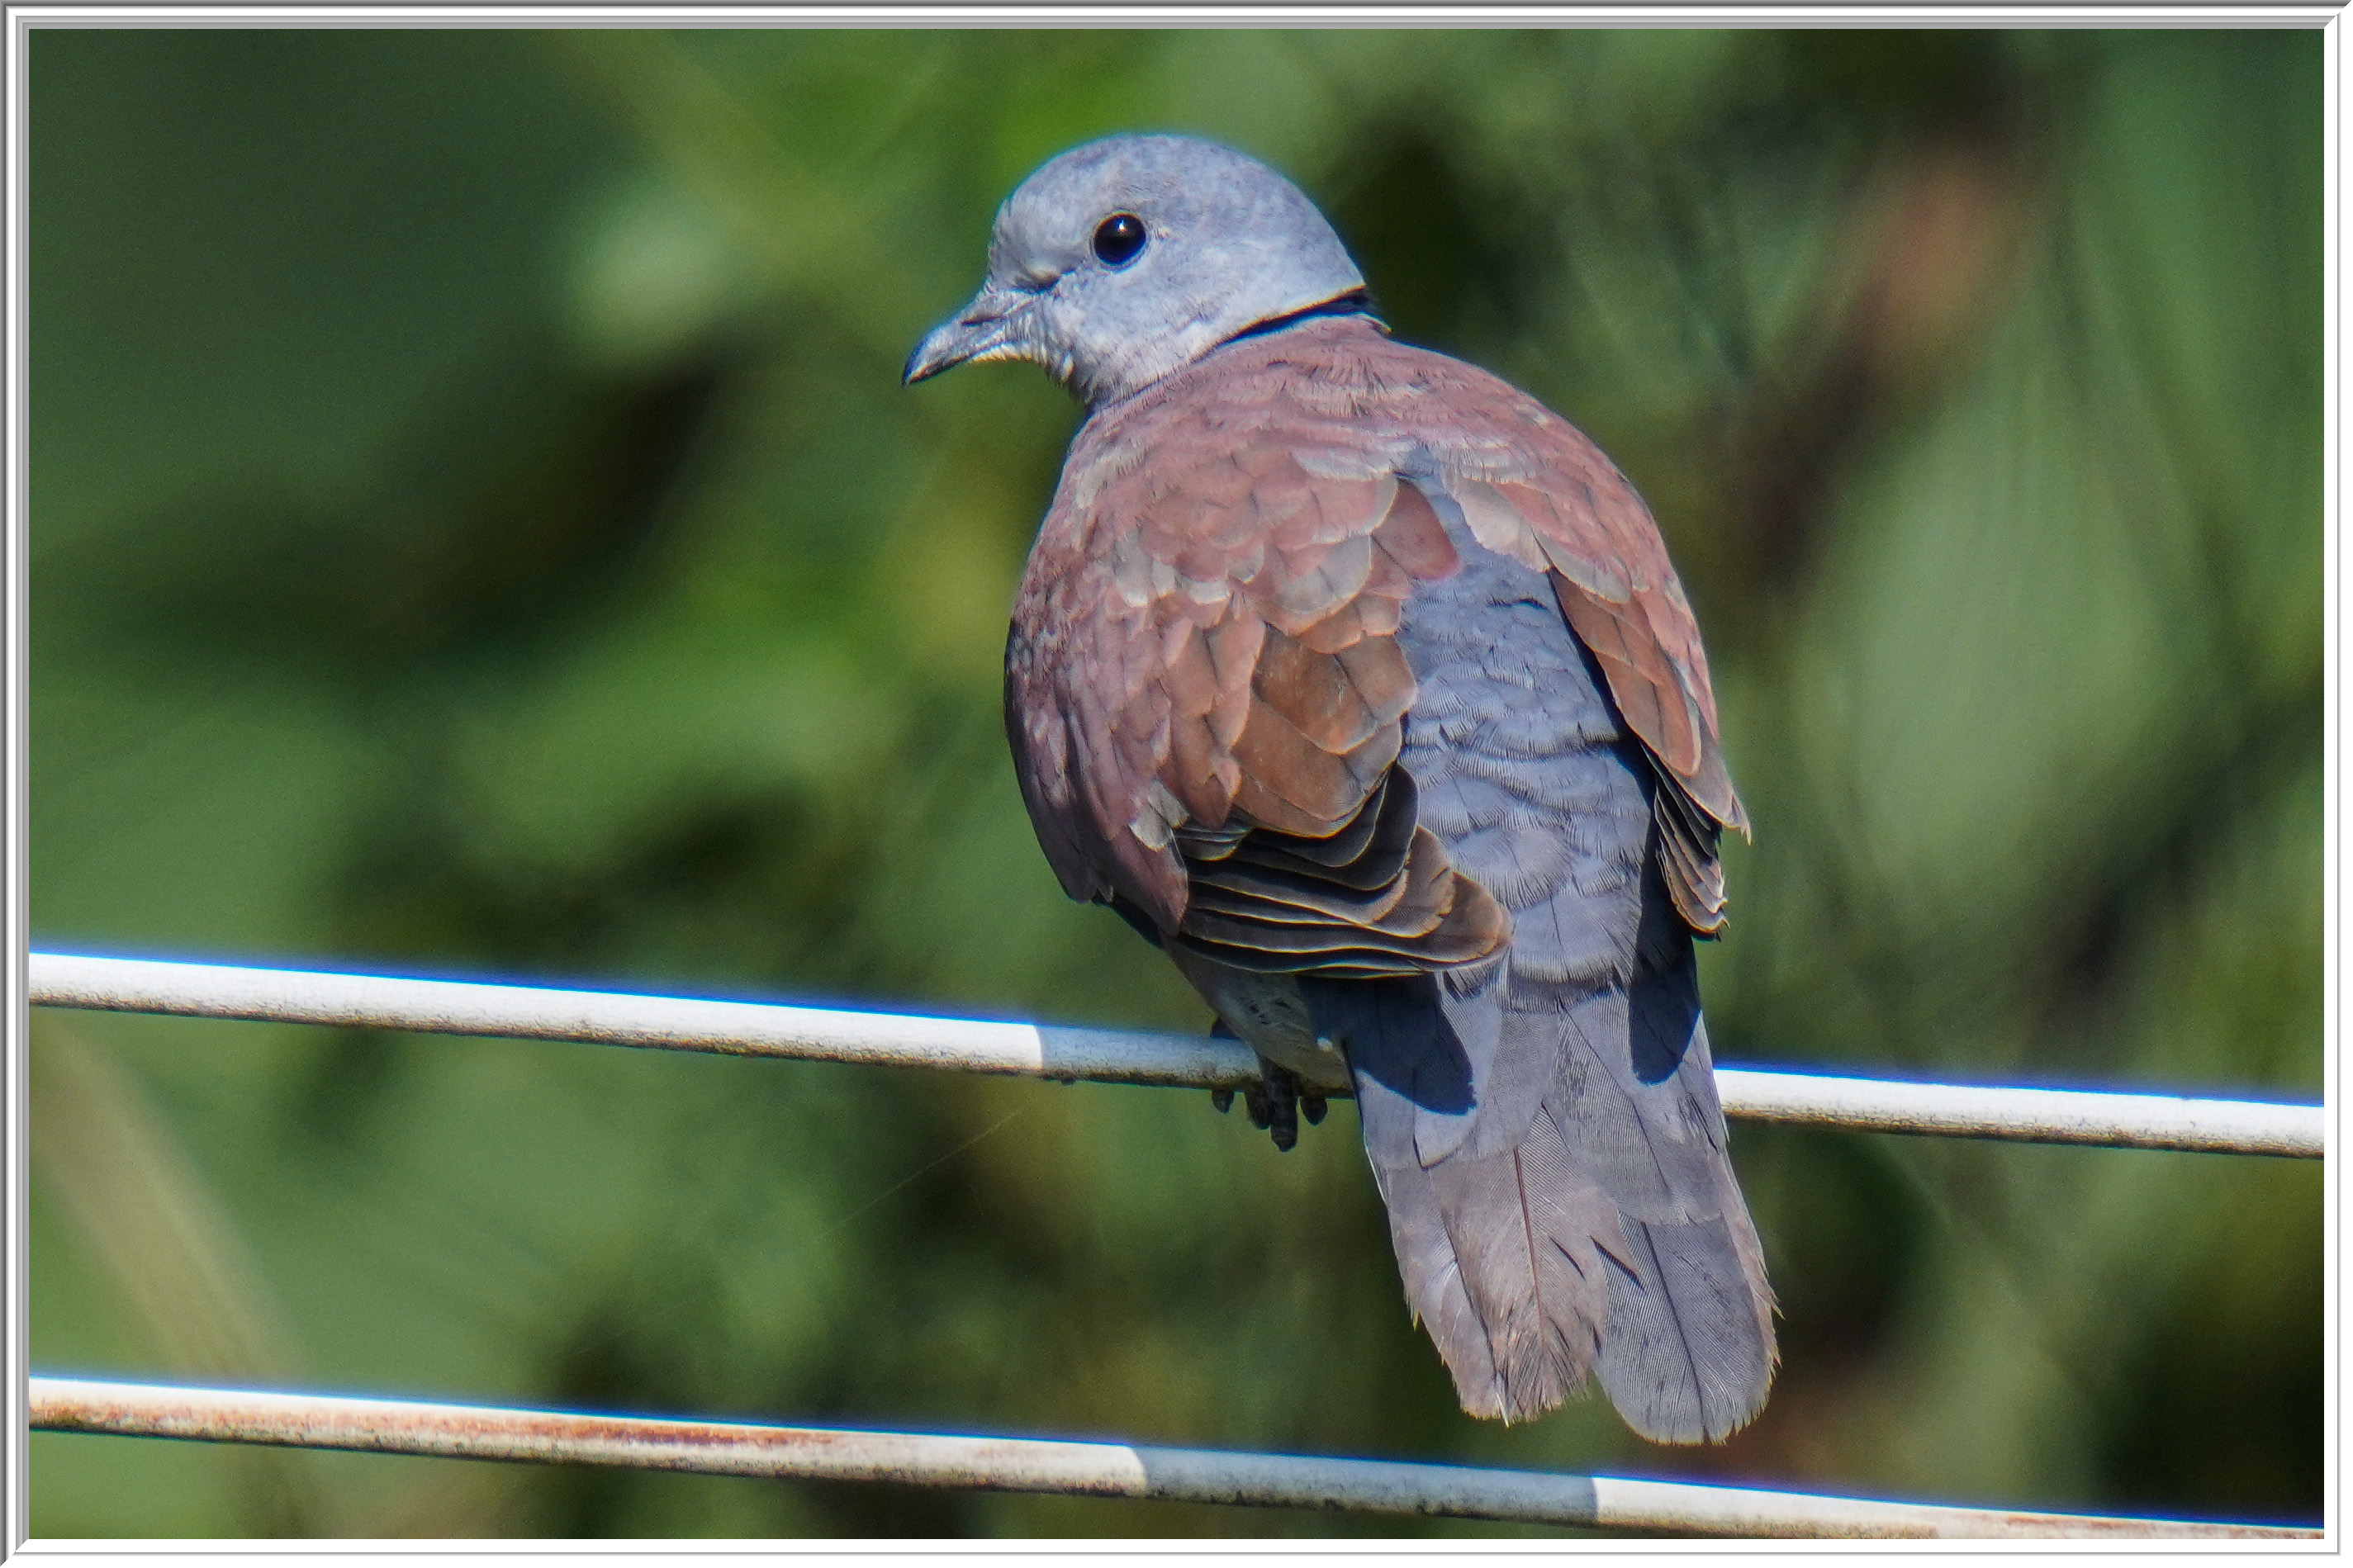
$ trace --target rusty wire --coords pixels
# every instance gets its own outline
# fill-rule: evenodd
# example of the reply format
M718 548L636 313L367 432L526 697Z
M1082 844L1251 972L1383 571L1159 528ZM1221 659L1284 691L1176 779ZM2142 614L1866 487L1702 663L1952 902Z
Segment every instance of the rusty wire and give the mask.
M949 1488L1439 1516L1673 1534L1841 1538L2319 1538L2321 1531L2293 1527L1978 1509L1641 1479L1371 1460L983 1436L921 1434L677 1420L355 1397L34 1377L29 1382L33 1429L495 1460L600 1465L735 1477L891 1482Z
M1807 1537L2318 1538L2319 1530L1978 1509L1618 1478L1085 1442L715 1423L284 1393L32 1377L29 1425L47 1430L513 1461L607 1465L733 1476L888 1481L955 1488L1432 1515L1675 1534ZM34 952L27 1000L40 1005L558 1040L1169 1086L1237 1088L1258 1079L1255 1055L1230 1040L549 988ZM2319 1158L2327 1129L2323 1107L2148 1095L1878 1080L1723 1068L1717 1075L1728 1115L1877 1131Z

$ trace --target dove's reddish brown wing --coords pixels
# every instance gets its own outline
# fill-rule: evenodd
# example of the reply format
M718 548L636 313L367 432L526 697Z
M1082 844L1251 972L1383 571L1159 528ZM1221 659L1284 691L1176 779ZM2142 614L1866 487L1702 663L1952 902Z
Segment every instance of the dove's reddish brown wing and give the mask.
M1716 829L1746 823L1724 765L1698 630L1652 521L1629 481L1576 429L1504 383L1460 362L1394 343L1359 319L1318 321L1230 344L1090 422L1080 434L1021 585L1008 656L1007 717L1023 793L1051 864L1072 897L1122 902L1229 963L1340 973L1401 973L1458 964L1493 953L1508 939L1508 920L1387 794L1414 678L1392 637L1415 583L1451 574L1458 562L1431 502L1457 507L1479 543L1550 573L1565 616L1598 660L1621 713L1671 787L1659 791L1662 873L1686 921L1704 931L1723 922Z
M1507 939L1508 921L1484 890L1456 875L1436 838L1415 824L1410 780L1392 772L1415 682L1392 634L1415 581L1453 572L1456 555L1427 500L1393 473L1371 473L1358 453L1301 441L1322 424L1272 376L1257 377L1209 400L1140 402L1094 422L1081 437L1025 582L1008 656L1008 719L1025 794L1058 874L1073 896L1126 901L1172 937L1238 967L1366 973L1414 973L1490 955ZM1122 465L1106 453L1145 452L1144 463Z

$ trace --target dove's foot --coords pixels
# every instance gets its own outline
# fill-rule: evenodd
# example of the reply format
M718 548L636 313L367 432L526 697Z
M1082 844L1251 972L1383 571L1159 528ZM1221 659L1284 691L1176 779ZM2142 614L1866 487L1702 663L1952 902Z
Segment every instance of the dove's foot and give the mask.
M1299 1118L1303 1114L1310 1125L1322 1123L1329 1107L1324 1095L1308 1092L1296 1074L1261 1056L1262 1084L1242 1089L1246 1110L1254 1127L1269 1131L1278 1149L1287 1152L1297 1144ZM1214 1108L1221 1114L1230 1110L1236 1092L1231 1087L1209 1090ZM1211 1037L1232 1039L1240 1038L1221 1019L1212 1022Z
M1254 1127L1269 1131L1277 1149L1287 1152L1297 1144L1300 1110L1310 1100L1302 1096L1300 1079L1289 1070L1261 1058L1264 1077L1261 1086L1244 1089L1246 1108ZM1324 1107L1320 1098L1312 1098L1313 1108L1310 1122L1320 1121Z
M1298 1134L1298 1099L1296 1079L1282 1068L1270 1067L1263 1086L1244 1089L1245 1106L1253 1127L1269 1131L1277 1149L1286 1152L1295 1146Z

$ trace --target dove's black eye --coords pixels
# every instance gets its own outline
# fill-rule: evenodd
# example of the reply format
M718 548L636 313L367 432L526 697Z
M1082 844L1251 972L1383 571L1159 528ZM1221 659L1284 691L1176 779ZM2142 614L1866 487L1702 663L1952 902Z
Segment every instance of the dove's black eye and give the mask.
M1104 219L1095 231L1092 241L1093 253L1105 265L1115 268L1124 266L1142 251L1145 242L1146 231L1142 220L1133 214L1118 213Z

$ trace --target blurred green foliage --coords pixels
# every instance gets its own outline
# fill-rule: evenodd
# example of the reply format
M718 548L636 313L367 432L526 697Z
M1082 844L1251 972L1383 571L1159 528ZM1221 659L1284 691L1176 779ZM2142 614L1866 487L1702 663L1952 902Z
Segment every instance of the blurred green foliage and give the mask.
M1062 900L1029 837L1000 738L997 663L1009 594L1075 416L1033 372L987 368L902 392L900 357L973 286L994 204L1047 155L1115 128L1205 132L1284 167L1336 217L1399 334L1489 364L1585 425L1651 497L1706 626L1756 847L1732 849L1735 924L1704 975L1722 1056L1980 1078L2316 1094L2321 1075L2322 39L2317 32L427 32L38 30L31 47L32 922L44 944L797 997L1197 1029L1205 1013L1120 921ZM1764 1418L1721 1452L1648 1450L1597 1404L1512 1429L1469 1421L1401 1305L1380 1212L1345 1110L1287 1158L1197 1096L491 1042L57 1014L36 1033L31 1345L38 1367L722 1415L1007 1430L1666 1474L2022 1505L2316 1519L2322 1494L2322 1179L2310 1164L1739 1129L1736 1151L1782 1292L1786 1368ZM39 1436L31 1521L39 1535L1503 1532L1389 1520L461 1465Z

